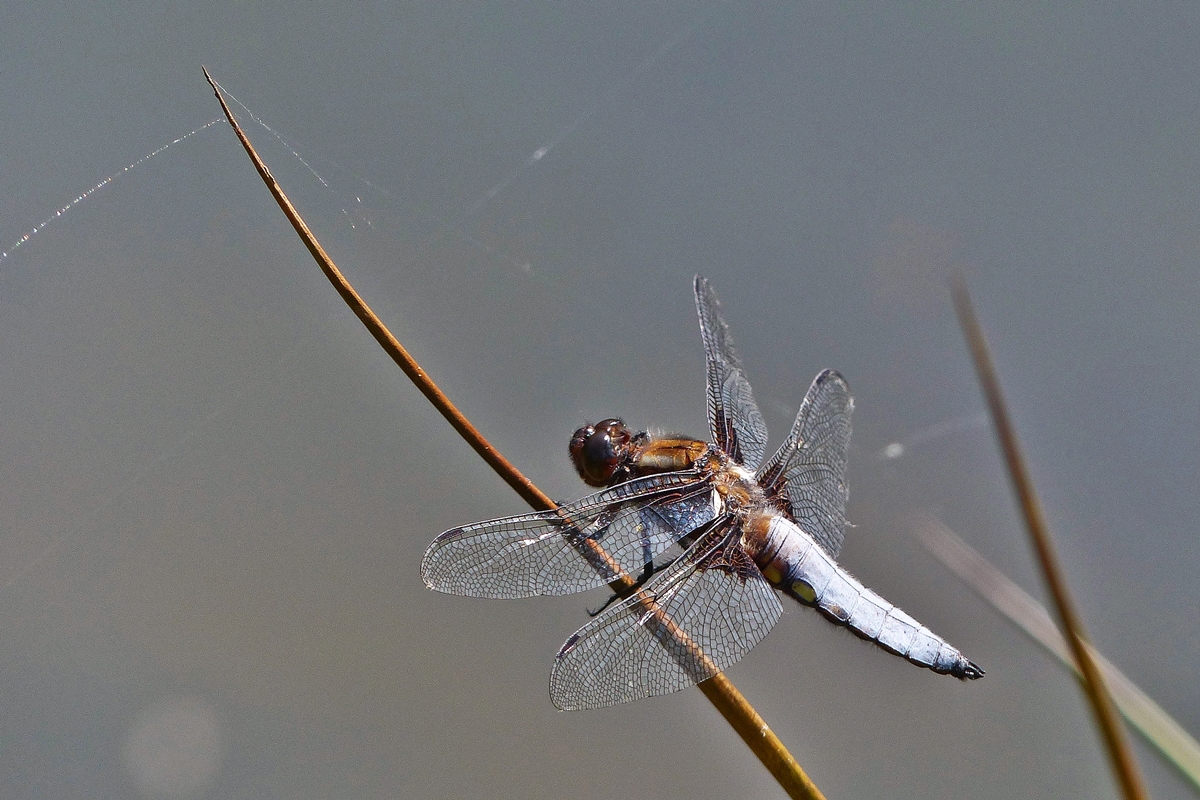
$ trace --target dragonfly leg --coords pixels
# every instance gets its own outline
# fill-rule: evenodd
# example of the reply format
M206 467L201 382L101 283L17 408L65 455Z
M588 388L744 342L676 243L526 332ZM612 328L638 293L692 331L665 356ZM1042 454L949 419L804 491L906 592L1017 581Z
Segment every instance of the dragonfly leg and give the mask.
M622 594L614 593L606 600L602 606L594 610L587 611L589 617L596 617L604 611L616 601L625 599L643 586L656 572L669 566L674 560L662 565L656 566L653 561L647 562L642 572L634 582L633 586L626 592Z

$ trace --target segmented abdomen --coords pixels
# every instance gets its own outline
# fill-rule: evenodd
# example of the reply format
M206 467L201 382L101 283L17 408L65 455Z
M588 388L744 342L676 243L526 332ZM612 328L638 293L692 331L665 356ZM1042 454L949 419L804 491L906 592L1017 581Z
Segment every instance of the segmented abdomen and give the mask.
M802 603L817 608L829 621L848 627L859 637L875 642L888 651L905 658L914 664L963 679L982 677L983 671L945 640L853 577L796 524L782 516L772 514L760 554L756 559L765 576L778 588Z

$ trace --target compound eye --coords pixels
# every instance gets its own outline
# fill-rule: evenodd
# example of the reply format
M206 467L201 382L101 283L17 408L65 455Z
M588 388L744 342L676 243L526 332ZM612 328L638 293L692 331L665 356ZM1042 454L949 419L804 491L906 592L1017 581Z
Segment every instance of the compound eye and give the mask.
M625 460L632 434L620 419L608 419L594 425L586 425L575 432L572 438L569 450L573 462L581 478L590 485L599 487L606 486Z

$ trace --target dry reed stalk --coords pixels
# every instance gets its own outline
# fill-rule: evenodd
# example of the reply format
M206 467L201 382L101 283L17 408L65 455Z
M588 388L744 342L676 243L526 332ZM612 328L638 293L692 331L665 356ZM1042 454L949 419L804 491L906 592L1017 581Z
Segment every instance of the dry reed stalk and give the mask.
M1032 639L1079 675L1079 667L1073 660L1066 640L1044 607L963 540L940 520L932 516L918 515L911 526L917 537L930 552L974 591L1015 624ZM1188 732L1151 698L1092 646L1088 645L1120 712L1196 790L1200 791L1200 745Z
M438 411L499 476L536 510L554 510L557 505L496 450L453 404L387 328L345 278L325 251L258 155L226 103L220 88L205 68L204 74L243 147L270 192L334 288L381 346ZM698 684L701 690L759 759L789 796L798 800L824 800L824 796L753 707L722 673ZM591 552L584 554L590 560L609 561L609 557L595 542L586 543ZM637 588L631 578L624 577L613 583L614 591L626 593ZM679 644L694 647L683 638ZM647 604L654 602L639 592Z
M982 328L974 311L964 278L959 274L951 281L954 305L967 341L1011 479L1034 547L1036 558L1053 599L1061 628L1064 632L1074 660L1080 670L1082 687L1091 707L1107 751L1117 783L1126 800L1148 800L1148 795L1110 697L1085 637L1083 625L1068 590L1066 579L1058 560L1044 515L1025 462L1001 392L999 381Z

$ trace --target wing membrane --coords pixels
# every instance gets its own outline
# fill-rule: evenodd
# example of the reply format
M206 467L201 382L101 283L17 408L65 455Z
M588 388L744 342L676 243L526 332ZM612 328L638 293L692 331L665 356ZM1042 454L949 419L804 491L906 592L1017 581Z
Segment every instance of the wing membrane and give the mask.
M767 463L759 469L756 478L768 495L784 501L795 521L831 555L836 557L841 549L845 530L845 507L849 493L845 478L853 401L844 378L834 370L825 370L818 375L805 396L789 436Z
M707 375L707 407L712 440L739 463L752 470L758 467L765 453L767 438L766 426L734 350L728 328L719 311L719 302L713 289L705 278L696 275L694 283L695 295L706 359Z
M740 545L740 528L729 515L719 517L683 556L648 582L639 595L616 604L568 639L556 658L550 684L551 699L558 708L566 710L601 707L672 692L709 678L737 661L768 633L783 612L776 594Z
M622 575L637 571L688 532L713 518L712 490L706 480L692 470L647 476L617 485L551 511L490 520L446 531L431 543L422 561L422 578L429 587L451 594L493 598L512 598L542 595L565 595L601 586ZM611 560L607 564L585 556L587 540L600 544Z

